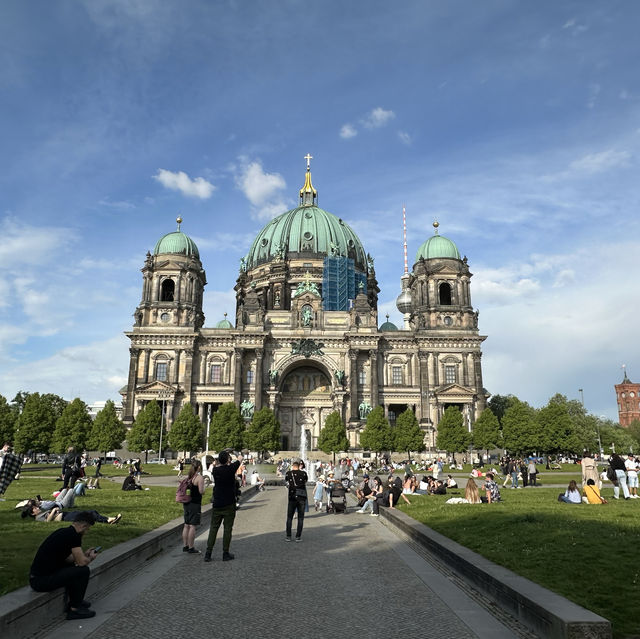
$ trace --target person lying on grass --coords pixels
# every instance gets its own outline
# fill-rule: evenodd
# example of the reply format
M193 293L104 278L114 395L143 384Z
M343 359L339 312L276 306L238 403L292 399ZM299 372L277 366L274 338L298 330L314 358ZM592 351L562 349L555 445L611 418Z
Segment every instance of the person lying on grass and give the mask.
M38 505L33 503L25 506L22 511L22 518L30 517L36 521L53 522L51 521L59 522L63 521L74 522L79 517L80 513L85 511L70 511L64 512L57 506L48 511L42 511ZM95 511L86 511L91 513L95 522L101 523L114 524L118 523L122 517L121 513L114 517L106 517Z

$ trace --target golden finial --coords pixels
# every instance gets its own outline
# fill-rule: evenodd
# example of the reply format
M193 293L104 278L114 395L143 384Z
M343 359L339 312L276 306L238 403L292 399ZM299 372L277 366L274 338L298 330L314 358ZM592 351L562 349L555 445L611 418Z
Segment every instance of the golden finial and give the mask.
M433 224L435 235L438 235L438 231L439 223L436 218L436 220L434 220Z
M180 226L183 221L182 217L180 216L179 215L176 219L178 226L177 230L180 231Z
M299 193L301 206L314 206L317 196L317 192L313 186L311 181L310 164L310 160L314 158L309 153L303 158L307 161L307 165L305 178L305 182Z

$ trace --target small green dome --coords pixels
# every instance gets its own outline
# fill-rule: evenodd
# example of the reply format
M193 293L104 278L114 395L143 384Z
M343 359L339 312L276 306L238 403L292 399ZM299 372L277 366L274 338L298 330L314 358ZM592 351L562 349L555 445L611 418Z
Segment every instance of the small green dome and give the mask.
M188 256L193 256L199 259L199 251L194 241L180 230L180 226L182 222L182 217L177 218L178 227L177 231L172 232L165 235L158 241L154 249L154 255L170 253L182 254Z
M454 242L443 236L439 235L434 235L422 244L418 250L415 261L417 262L422 258L426 259L443 258L461 259L458 249Z
M225 313L225 318L217 323L216 326L217 329L233 329L233 326L230 321L226 319L226 315Z
M286 212L275 218L264 227L256 237L246 258L246 268L251 269L258 265L277 259L286 259L296 255L314 254L343 256L353 258L356 267L363 271L367 270L366 254L361 242L353 230L340 218L316 206L304 205Z
M388 321L387 321L381 325L380 330L381 331L398 331L398 329L396 325Z

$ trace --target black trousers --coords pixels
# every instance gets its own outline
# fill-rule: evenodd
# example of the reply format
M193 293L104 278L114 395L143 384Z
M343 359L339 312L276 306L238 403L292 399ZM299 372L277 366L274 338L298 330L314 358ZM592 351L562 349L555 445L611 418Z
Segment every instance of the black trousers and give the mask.
M298 518L297 523L296 538L300 538L302 533L303 527L304 514L306 499L300 498L288 499L287 519L286 524L286 536L291 537L293 515L297 512Z
M83 601L89 580L90 570L88 566L67 566L51 575L45 576L30 576L30 584L33 590L40 592L49 592L61 587L65 587L68 597L70 606L77 609Z

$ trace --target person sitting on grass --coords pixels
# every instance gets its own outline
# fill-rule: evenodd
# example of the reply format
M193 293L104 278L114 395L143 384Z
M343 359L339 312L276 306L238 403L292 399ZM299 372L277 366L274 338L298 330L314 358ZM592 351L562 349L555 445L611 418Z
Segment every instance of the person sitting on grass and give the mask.
M142 490L142 486L136 481L135 470L131 468L128 476L123 480L122 489L123 491L127 491Z
M37 550L30 569L29 581L32 589L38 592L49 592L61 587L65 587L68 603L66 613L69 620L92 618L96 612L89 610L91 603L84 600L90 573L88 565L94 560L97 554L95 548L82 551L82 538L95 523L91 512L78 512L73 524L66 528L60 528L47 537Z
M458 488L458 486L457 482L450 473L447 477L446 484L447 488L453 489Z
M121 513L114 517L107 517L102 515L96 511L70 511L64 512L57 506L48 511L42 511L34 502L24 507L21 514L22 518L30 517L37 521L50 522L54 521L59 522L63 521L74 522L80 517L85 515L87 512L92 515L94 522L112 524L117 524L122 518Z
M604 504L609 502L601 496L600 491L594 480L590 477L584 487L583 495L584 495L582 499L584 503L593 504Z
M565 493L558 496L558 501L565 503L572 504L582 504L582 498L577 486L576 480L571 480Z
M490 472L486 474L486 480L483 485L481 489L485 490L486 496L481 498L482 503L493 503L501 501L500 491L494 479L494 474Z
M481 499L479 493L478 487L476 483L473 479L468 479L465 489L465 498L469 504L477 504L481 503Z

